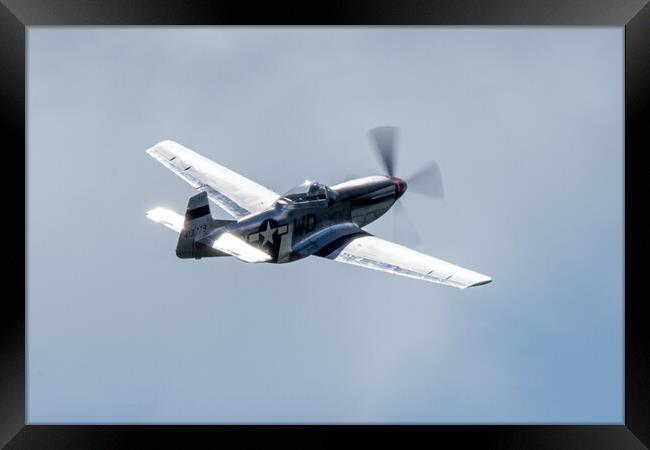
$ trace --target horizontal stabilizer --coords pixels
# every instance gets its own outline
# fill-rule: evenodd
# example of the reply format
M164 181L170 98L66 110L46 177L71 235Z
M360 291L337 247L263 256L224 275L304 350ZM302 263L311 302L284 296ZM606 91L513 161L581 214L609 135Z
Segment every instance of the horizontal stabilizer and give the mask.
M146 212L146 217L155 222L159 223L172 230L178 233L180 233L183 228L184 218L182 215L168 209L160 207L156 207Z
M271 256L259 249L254 247L238 237L230 233L227 232L222 234L213 242L212 247L217 250L234 256L243 261L252 263L265 262L271 260Z

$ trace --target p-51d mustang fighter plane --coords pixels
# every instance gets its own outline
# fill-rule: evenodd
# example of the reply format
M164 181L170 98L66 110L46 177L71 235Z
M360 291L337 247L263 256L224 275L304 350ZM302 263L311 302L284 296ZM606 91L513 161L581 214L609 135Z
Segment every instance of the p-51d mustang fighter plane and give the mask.
M246 262L288 263L313 255L368 268L461 288L483 285L490 282L491 278L372 235L361 229L388 211L407 189L407 183L394 175L394 147L396 131L395 127L380 127L369 131L389 175L358 178L329 187L316 182L307 182L281 195L266 188L208 159L173 141L161 141L146 152L197 189L198 193L190 198L184 216L163 208L155 208L147 212L147 217L179 233L176 253L179 258L193 258L233 256ZM438 167L434 165L417 174L414 179L426 180L434 195L441 196L442 188ZM217 220L212 217L208 199L233 216L235 220Z

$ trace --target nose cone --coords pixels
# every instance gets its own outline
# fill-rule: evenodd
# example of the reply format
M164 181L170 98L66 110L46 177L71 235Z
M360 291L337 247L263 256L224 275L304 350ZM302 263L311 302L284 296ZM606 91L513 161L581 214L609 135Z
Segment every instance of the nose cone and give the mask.
M404 193L407 189L407 184L403 179L393 176L389 177L395 186L395 193L396 199L400 198Z

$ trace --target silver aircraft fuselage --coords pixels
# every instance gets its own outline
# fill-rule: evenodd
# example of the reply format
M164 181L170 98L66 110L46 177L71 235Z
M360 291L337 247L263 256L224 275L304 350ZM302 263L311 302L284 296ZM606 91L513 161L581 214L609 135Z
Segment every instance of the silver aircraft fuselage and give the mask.
M236 221L229 221L222 226L216 227L205 236L208 241L214 241L221 234L229 232L271 256L271 263L285 263L304 258L308 256L327 252L329 246L339 244L341 239L350 239L364 233L361 228L376 220L389 210L398 198L406 191L407 185L402 179L390 176L371 176L352 180L329 187L317 183L307 182L283 195L268 209L245 216ZM182 258L196 258L227 255L213 248L198 242L190 253L178 254Z

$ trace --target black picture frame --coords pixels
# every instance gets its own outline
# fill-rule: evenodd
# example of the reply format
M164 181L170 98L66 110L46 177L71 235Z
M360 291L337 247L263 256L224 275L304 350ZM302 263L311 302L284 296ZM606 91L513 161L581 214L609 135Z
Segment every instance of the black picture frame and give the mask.
M0 444L12 448L111 448L153 446L152 441L187 447L189 441L206 440L216 445L234 437L239 446L247 444L252 430L268 443L280 440L283 445L310 446L317 444L336 445L357 434L386 443L402 444L408 436L430 444L452 439L456 445L470 444L500 448L597 448L602 449L645 448L650 445L650 350L647 301L641 290L643 279L641 252L647 248L647 232L641 219L641 205L645 204L641 158L642 150L648 150L650 71L650 7L647 0L606 1L555 0L539 1L524 0L402 1L346 1L291 4L270 2L251 5L245 2L186 0L85 1L81 0L0 0L0 96L3 130L2 143L6 162L13 161L23 150L24 197L26 203L26 166L25 97L26 27L38 25L304 25L490 25L625 26L625 416L623 425L558 425L386 426L334 427L315 425L305 427L211 426L58 426L26 425L25 346L26 259L21 269L15 262L17 254L25 254L25 247L5 251L5 261L11 281L20 277L10 273L11 269L23 273L23 289L5 290L2 300L0 370ZM14 231L17 213L12 210L18 184L5 170L4 178L7 216ZM20 240L14 232L4 238L19 248ZM318 431L319 439L300 437L306 431ZM23 213L26 243L28 219L26 206ZM20 169L12 168L12 174L20 174Z

